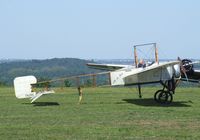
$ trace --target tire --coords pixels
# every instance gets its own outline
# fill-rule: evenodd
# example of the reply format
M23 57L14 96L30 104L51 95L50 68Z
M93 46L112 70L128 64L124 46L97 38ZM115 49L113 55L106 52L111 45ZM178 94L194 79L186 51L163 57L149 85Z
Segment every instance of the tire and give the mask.
M154 100L157 102L159 102L159 95L162 91L163 93L163 90L159 90L155 92L154 96Z
M170 104L173 100L173 96L171 92L170 91L158 90L154 95L154 100L159 103L164 104Z

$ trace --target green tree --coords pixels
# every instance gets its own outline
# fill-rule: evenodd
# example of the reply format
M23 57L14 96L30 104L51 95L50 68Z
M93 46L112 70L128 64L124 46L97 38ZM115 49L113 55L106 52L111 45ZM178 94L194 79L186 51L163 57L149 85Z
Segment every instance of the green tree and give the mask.
M51 83L48 81L52 80L50 78L40 77L39 79L38 77L38 82L36 83L39 83L35 86L40 87L49 87L47 88L51 87Z
M71 87L72 83L68 80L66 80L64 81L65 87Z
M87 87L91 87L93 84L91 79L87 79L85 84Z
M6 83L1 81L0 82L0 87L2 87L6 86Z

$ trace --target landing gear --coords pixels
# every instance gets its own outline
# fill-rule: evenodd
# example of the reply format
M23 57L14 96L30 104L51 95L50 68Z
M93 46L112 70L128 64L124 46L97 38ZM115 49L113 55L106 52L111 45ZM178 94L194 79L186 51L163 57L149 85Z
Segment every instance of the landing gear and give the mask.
M141 85L139 83L138 87L139 93L139 98L141 99L142 98L141 89Z
M154 100L159 103L164 104L170 104L173 100L173 94L175 94L175 90L179 82L179 80L175 79L173 75L171 79L172 80L160 81L160 83L163 87L163 89L156 91L154 95ZM139 97L142 98L141 91L141 84L138 84ZM156 83L158 83L157 81Z
M175 86L176 88L175 83L173 77L172 80L169 80L164 83L162 80L161 83L163 85L163 89L162 90L158 90L154 95L154 100L159 103L164 104L170 104L173 100L173 95L175 92Z
M170 104L172 102L173 98L173 96L171 92L170 91L162 90L158 90L154 95L154 100L159 103L164 104Z

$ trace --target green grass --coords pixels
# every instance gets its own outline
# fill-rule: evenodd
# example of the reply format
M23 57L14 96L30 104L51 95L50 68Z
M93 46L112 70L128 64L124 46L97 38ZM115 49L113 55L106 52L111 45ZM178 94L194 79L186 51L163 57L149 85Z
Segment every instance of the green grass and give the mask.
M83 101L81 105L77 104L78 100L78 94L76 89L71 88L62 90L58 89L56 94L44 96L37 100L35 104L30 104L29 99L17 100L14 95L14 92L12 88L0 88L0 139L5 140L9 139L10 140L16 139L25 140L64 140L68 139L71 140L82 139L101 140L112 139L116 140L127 139L133 139L140 140L147 139L158 140L162 139L166 140L171 139L189 139L200 139L200 88L178 88L172 104L167 106L155 103L152 98L154 93L158 88L146 88L148 87L142 89L143 93L143 99L139 99L135 88L87 88L83 90L84 92Z

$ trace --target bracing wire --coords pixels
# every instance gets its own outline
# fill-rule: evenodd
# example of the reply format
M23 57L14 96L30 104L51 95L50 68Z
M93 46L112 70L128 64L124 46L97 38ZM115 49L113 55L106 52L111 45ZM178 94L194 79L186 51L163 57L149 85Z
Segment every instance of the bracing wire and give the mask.
M145 51L143 51L139 48L137 48L137 51L142 55L140 56L144 56L146 59L151 61L154 56L154 50L155 52L154 47L149 47L151 48L144 52Z

